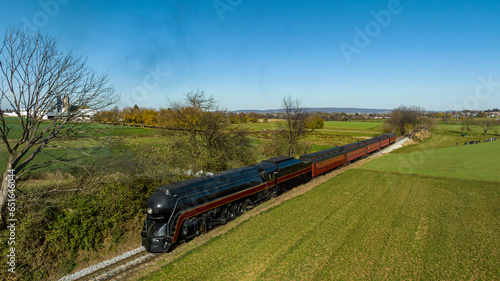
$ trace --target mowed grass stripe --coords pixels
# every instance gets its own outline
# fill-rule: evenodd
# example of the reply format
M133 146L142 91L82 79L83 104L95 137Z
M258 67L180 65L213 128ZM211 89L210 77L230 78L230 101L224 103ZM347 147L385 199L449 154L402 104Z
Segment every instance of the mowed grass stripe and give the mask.
M279 265L270 267L269 276L283 276L287 279L322 279L333 276L340 278L355 277L359 278L367 277L367 273L361 270L356 271L354 275L338 270L350 265L375 261L374 257L365 254L361 256L354 253L360 253L359 249L367 246L373 249L383 246L384 232L378 227L385 225L385 221L391 218L378 212L372 212L379 206L383 206L384 212L396 213L408 191L404 190L400 193L392 193L390 183L379 189L370 188L370 182L360 181L355 183L364 187L362 191L355 194L353 200L349 200L347 204L342 204L342 194L337 194L341 201L337 202L332 202L334 205L326 204L322 213L326 217L321 223L316 225L307 235L304 239L304 243L298 244L287 256L283 256ZM345 195L351 189L348 185L337 186ZM337 210L331 209L337 203L343 206ZM336 268L332 276L330 269L333 264ZM350 257L344 254L350 250ZM397 200L393 200L393 195L397 196ZM323 195L318 192L318 196Z
M408 147L409 152L401 154L389 154L366 163L361 167L370 169L390 171L404 173L463 179L494 181L500 182L500 140L491 142L468 145L463 145L419 151L415 151L412 147Z
M404 175L393 173L363 170L349 170L303 195L286 202L246 222L229 232L192 251L147 279L160 280L311 280L338 279L452 279L499 279L499 232L500 202L497 183L474 181L460 181L443 178L427 178L417 175Z

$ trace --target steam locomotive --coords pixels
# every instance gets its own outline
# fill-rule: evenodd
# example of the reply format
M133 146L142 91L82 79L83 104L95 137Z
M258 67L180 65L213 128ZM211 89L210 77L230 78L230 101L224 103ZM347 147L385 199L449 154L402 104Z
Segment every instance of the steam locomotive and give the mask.
M291 157L279 156L251 165L218 173L212 176L198 177L158 187L148 199L144 226L141 232L143 246L150 252L157 253L170 251L177 245L228 221L233 219L261 202L314 178L339 166L344 165L385 147L395 142L396 138L395 134L387 134L381 136L300 156L298 159Z

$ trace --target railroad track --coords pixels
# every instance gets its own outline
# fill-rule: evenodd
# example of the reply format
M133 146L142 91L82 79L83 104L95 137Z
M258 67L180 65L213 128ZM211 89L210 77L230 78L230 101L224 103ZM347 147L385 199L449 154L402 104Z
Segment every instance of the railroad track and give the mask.
M395 141L396 143L407 137L410 137L410 134L406 134L408 135L403 135L395 139L397 140Z
M97 265L64 277L58 280L60 281L79 280L77 281L90 280L102 280L125 279L127 275L133 272L137 269L146 264L156 260L163 254L155 254L147 252L143 247L133 250L137 252L122 258L117 258L103 262Z

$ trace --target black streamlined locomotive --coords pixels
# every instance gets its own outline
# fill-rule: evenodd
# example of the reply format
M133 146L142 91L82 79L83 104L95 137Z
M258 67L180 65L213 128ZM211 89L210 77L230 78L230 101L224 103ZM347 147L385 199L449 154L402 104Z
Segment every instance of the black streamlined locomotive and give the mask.
M218 173L212 176L199 177L158 187L154 193L149 197L147 204L147 212L142 233L142 245L150 252L169 252L178 244L217 226L226 223L262 201L268 199L305 182L316 176L365 156L372 152L379 150L395 142L396 136L392 133L367 140L304 155L297 159L283 156L276 157L251 165Z

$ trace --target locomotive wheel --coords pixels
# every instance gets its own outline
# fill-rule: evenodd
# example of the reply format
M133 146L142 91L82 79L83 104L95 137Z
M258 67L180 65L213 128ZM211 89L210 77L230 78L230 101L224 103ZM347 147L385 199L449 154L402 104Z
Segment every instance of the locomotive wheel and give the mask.
M245 212L252 209L253 208L252 203L250 199L248 199L243 203L244 205L244 212Z
M276 189L274 190L273 190L271 194L271 198L276 198L278 195L278 193Z
M202 233L206 233L207 232L206 223L207 222L203 221L199 224L199 228L197 232L198 234Z
M231 220L235 219L237 210L237 206L233 206L231 207L230 207L227 218L229 219L227 220Z
M187 237L188 233L188 229L186 223L183 223L181 227L182 238L183 237Z
M221 223L221 224L225 225L227 223L228 215L228 209L226 208L225 207L222 211L222 212L219 219Z
M238 210L237 208L238 215L240 215L244 213L245 213L246 209L246 202L241 202L243 203L238 204Z

